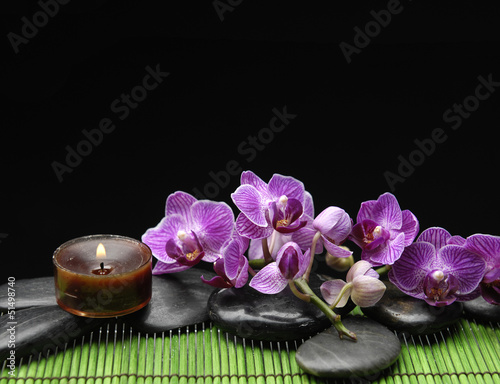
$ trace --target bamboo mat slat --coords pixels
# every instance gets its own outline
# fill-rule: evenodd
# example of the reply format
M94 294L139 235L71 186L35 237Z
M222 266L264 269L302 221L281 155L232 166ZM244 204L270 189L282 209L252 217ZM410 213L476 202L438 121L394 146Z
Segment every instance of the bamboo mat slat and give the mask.
M205 323L155 334L147 334L136 332L128 325L120 321L108 324L89 334L66 345L62 350L49 351L44 355L24 357L17 362L15 378L10 377L5 362L0 369L0 384L50 384L54 383L75 384L282 384L361 383L398 384L500 384L500 323L479 323L473 320L461 319L457 324L433 335L413 336L397 333L402 345L401 355L394 365L373 377L361 378L354 377L342 380L328 380L309 375L300 369L295 360L296 350L302 341L268 342L245 339L226 333L209 323Z

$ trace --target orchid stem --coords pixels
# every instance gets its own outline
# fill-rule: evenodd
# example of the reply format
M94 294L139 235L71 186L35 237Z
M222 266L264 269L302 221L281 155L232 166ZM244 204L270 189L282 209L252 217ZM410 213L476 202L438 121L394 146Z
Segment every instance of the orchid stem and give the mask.
M254 269L249 265L248 267L248 271L252 277L256 275L256 273Z
M303 276L303 277L307 283L309 281L309 277L311 272L314 260L315 252L317 243L321 236L321 232L317 231L314 236L312 242L310 252L310 259L308 267L306 271Z
M357 340L356 334L345 327L341 321L341 317L334 312L328 305L315 294L309 286L308 282L303 278L299 278L301 279L294 280L295 285L303 292L301 293L309 296L309 301L320 309L327 317L332 323L338 332L340 338L346 336L353 340Z
M342 288L338 295L336 299L329 307L333 310L338 304L348 289L352 287L352 283L346 283Z
M273 261L268 245L267 240L267 238L263 238L262 241L262 246L264 258L265 263L267 264Z
M266 260L262 259L252 259L254 260L249 260L249 270L252 268L257 269L261 269L267 265L267 264Z
M299 291L293 280L289 280L289 286L292 292L296 296L300 299L306 302L310 302L311 298L312 297L308 294L305 294Z
M391 269L392 268L391 265L385 265L376 269L374 270L381 276L387 274Z

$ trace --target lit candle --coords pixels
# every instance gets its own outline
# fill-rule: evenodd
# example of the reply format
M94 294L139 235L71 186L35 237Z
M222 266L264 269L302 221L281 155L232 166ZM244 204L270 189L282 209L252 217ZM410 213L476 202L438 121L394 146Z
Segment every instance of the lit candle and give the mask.
M136 311L147 305L151 298L152 282L152 256L150 248L139 241L126 237L114 235L92 235L71 240L61 245L54 253L53 257L56 293L56 299L60 307L69 312L80 316L93 317L111 317L125 315Z

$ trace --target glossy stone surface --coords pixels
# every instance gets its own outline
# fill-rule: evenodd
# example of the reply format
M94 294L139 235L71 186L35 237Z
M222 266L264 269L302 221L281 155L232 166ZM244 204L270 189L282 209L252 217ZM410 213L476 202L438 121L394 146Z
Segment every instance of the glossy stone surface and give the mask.
M150 302L146 307L135 313L124 317L124 321L131 325L133 328L143 332L152 333L165 331L198 323L208 320L207 302L210 296L215 289L201 281L200 276L202 275L208 279L216 275L214 273L194 268L178 273L153 276L152 291L152 297Z
M416 299L407 295L402 292L390 282L384 281L387 287L385 294L379 302L373 307L362 308L363 313L369 317L383 324L389 328L401 332L406 332L413 335L419 335L435 333L445 328L459 320L463 310L463 304L458 302L442 307L435 307L428 304L423 300Z
M17 363L22 356L41 353L44 355L50 350L54 352L56 348L63 349L66 343L72 343L74 339L78 338L90 331L97 328L104 323L105 319L95 319L79 317L71 314L63 310L57 305L34 307L15 311L15 318L10 319L8 315L0 316L0 361L4 361L9 355L11 349L8 345L12 334L15 338L15 354Z
M355 332L357 336L357 342L346 338L340 339L336 330L333 326L304 342L298 349L296 355L296 361L303 370L316 376L336 378L349 378L353 382L365 382L362 378L368 376L373 380L378 372L388 367L396 361L400 353L401 347L400 342L395 334L379 323L364 317L348 317L343 320L343 324L351 331Z
M288 287L283 291L274 295L263 294L246 285L245 287L238 289L233 288L217 291L210 298L208 304L210 319L223 330L241 337L257 340L280 341L306 338L323 330L331 324L324 314L316 307L297 298ZM311 274L310 287L319 295L319 286L326 280L318 275Z
M38 306L56 305L55 292L54 277L43 277L37 278L16 280L14 286L12 287L15 291L15 307L19 310L31 307ZM6 283L0 286L0 312L6 312L8 300L8 289L10 286Z
M469 301L463 303L464 307L464 311L466 316L473 319L486 322L492 321L493 322L500 322L500 305L494 305L489 303L481 297L476 298L476 299Z

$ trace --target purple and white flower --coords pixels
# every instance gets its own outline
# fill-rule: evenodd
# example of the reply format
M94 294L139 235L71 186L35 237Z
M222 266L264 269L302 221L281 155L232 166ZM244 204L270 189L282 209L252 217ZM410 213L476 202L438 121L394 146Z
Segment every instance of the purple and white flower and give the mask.
M413 297L424 300L429 304L435 306L445 306L457 301L464 301L469 300L479 295L477 288L484 275L486 265L483 259L460 245L455 244L457 238L452 236L448 231L438 227L433 227L422 232L416 242L405 248L401 256L393 265L389 273L389 280L403 292Z
M500 237L484 234L474 234L466 239L464 246L464 248L478 255L484 259L486 263L486 269L484 277L479 285L481 294L485 300L492 304L500 305Z
M289 234L306 225L306 220L301 220L304 210L304 186L301 182L291 177L275 174L267 184L251 171L244 171L241 176L241 184L231 196L232 200L241 212L238 216L236 222L236 229L240 235L253 239L260 239L269 237L275 230L284 234Z
M362 203L357 216L357 224L352 228L352 232L349 238L359 246L362 250L361 256L363 260L369 261L373 266L386 265L392 265L401 255L405 247L410 245L417 235L419 228L418 219L408 210L402 211L395 196L390 193L384 193L376 200L367 201Z
M222 250L222 258L218 259L214 264L214 271L218 275L209 280L205 279L202 275L201 280L209 285L220 288L227 288L231 287L240 288L246 284L248 279L248 267L249 263L244 254L248 247L248 239L241 238L239 235L235 234L233 239Z
M325 301L333 307L344 307L350 297L355 304L361 307L367 307L375 305L383 295L386 289L385 284L379 280L379 274L372 269L372 265L366 261L362 260L357 262L352 266L347 274L345 282L339 279L332 280L324 282L320 288L321 293Z
M275 294L280 292L285 289L289 282L299 278L304 274L309 264L310 258L310 250L303 253L298 245L293 242L288 242L281 247L277 254L276 261L268 264L253 277L249 285L253 288L265 294Z
M168 196L166 204L165 216L156 227L148 229L142 236L142 241L150 247L153 254L158 260L152 274L159 274L177 272L185 270L201 261L214 262L221 257L221 249L232 237L234 225L234 216L232 210L226 203L203 200L199 201L188 193L178 191Z

